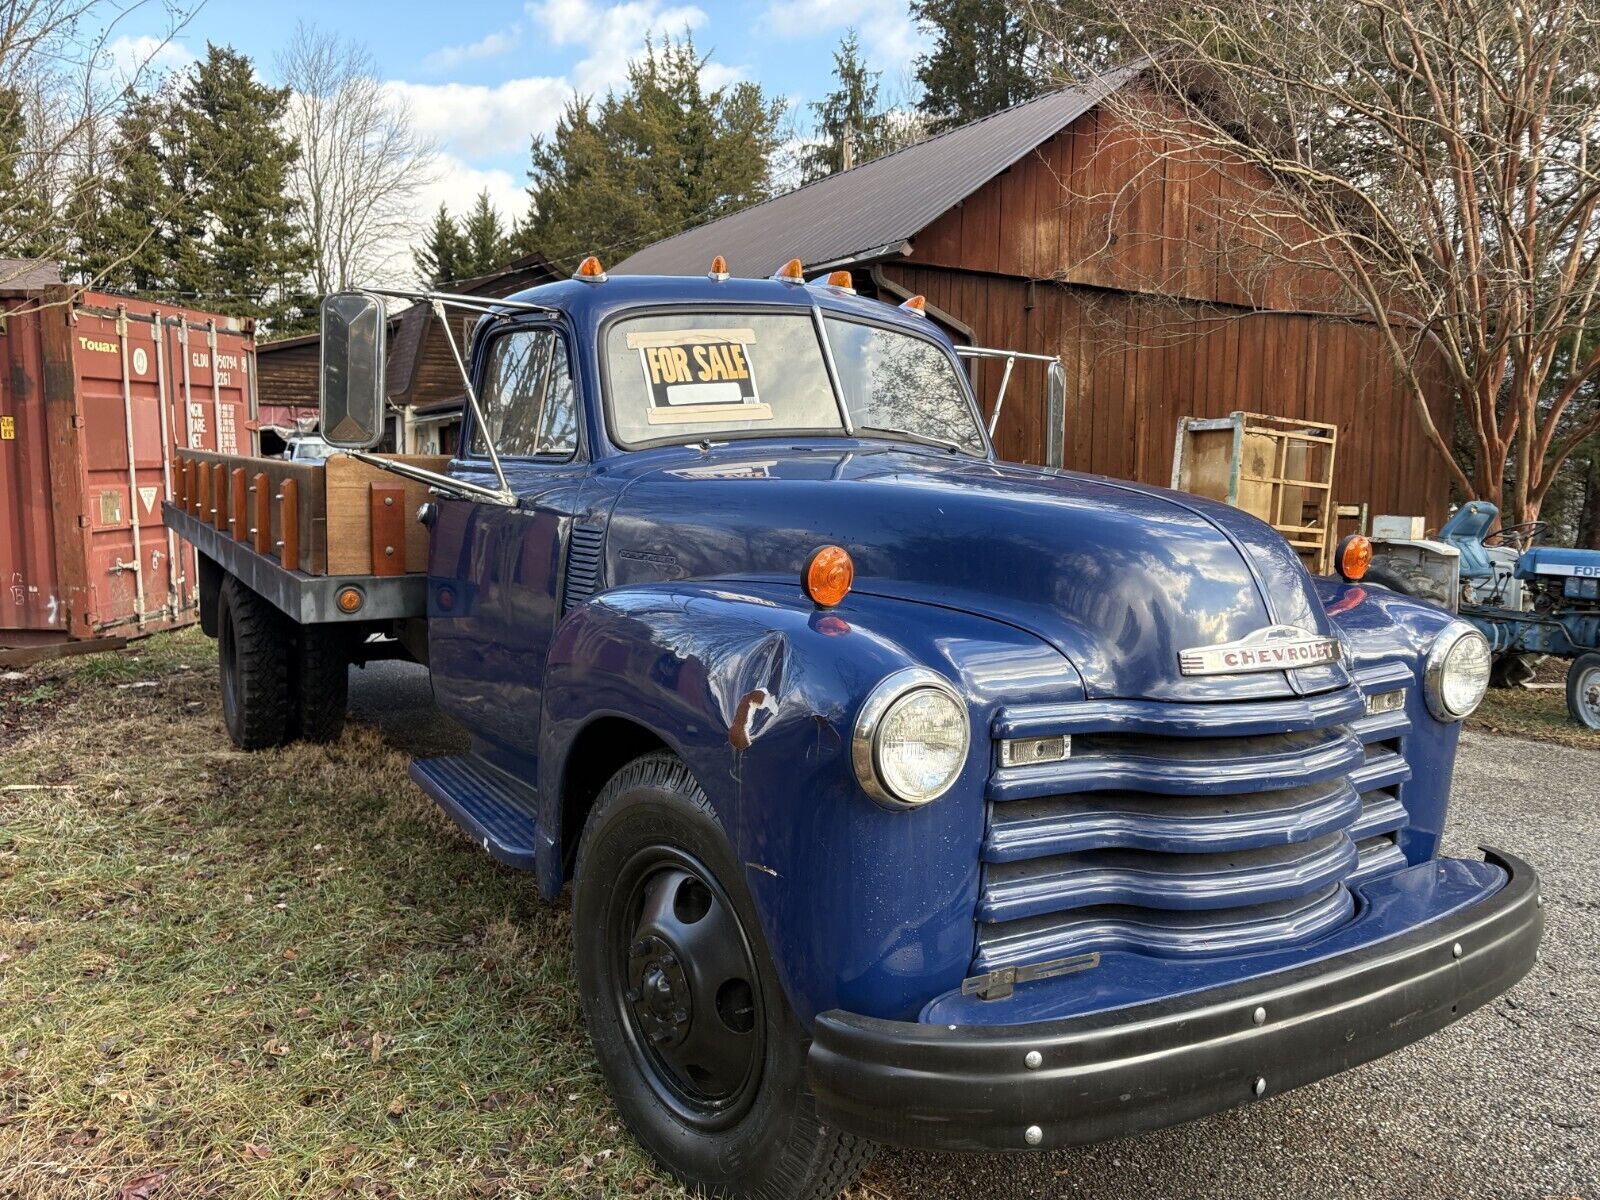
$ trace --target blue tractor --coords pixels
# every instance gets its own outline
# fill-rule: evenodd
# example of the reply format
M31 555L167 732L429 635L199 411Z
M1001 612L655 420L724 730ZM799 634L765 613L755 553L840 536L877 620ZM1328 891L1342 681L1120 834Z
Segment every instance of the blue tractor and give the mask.
M1434 600L1459 613L1488 637L1494 656L1493 681L1500 686L1516 686L1532 678L1532 666L1542 655L1571 659L1566 688L1569 711L1576 722L1600 731L1600 551L1538 545L1548 525L1540 520L1495 528L1500 512L1492 503L1475 499L1458 509L1433 539L1374 538L1375 557L1367 579L1405 593Z

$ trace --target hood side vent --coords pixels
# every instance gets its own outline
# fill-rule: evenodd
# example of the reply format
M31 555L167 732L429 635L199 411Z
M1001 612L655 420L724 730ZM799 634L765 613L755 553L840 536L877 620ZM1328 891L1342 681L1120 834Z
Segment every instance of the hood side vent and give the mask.
M562 598L562 615L584 603L602 589L601 570L601 556L604 537L604 527L595 525L575 524L571 530Z

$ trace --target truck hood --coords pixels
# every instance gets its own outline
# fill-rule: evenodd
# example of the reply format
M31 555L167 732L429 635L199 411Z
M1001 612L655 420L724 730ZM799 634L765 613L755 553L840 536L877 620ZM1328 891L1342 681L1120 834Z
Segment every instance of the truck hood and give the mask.
M1199 701L1306 694L1349 682L1342 664L1232 676L1190 677L1179 671L1179 652L1236 640L1275 624L1332 636L1333 630L1305 569L1289 546L1268 526L1235 509L1188 495L1109 479L921 451L868 446L752 446L746 442L645 469L624 487L611 513L605 547L606 577L614 586L667 579L769 580L796 587L809 552L826 542L845 546L855 559L855 591L967 611L1025 629L1057 648L1078 671L1086 697Z

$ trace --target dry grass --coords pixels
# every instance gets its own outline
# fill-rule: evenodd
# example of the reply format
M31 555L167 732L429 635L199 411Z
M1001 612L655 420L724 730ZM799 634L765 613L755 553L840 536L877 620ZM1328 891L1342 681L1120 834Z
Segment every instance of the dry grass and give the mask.
M493 866L405 778L406 759L370 729L352 728L338 744L245 756L230 749L217 713L213 644L193 631L150 639L125 652L39 666L0 686L0 1197L432 1197L677 1195L620 1128L590 1058L569 968L567 908L542 904L529 877Z
M1468 721L1468 727L1475 730L1548 742L1583 749L1600 749L1600 732L1589 730L1571 718L1566 705L1565 679L1569 661L1547 658L1539 667L1535 682L1544 686L1527 689L1490 689L1479 709Z

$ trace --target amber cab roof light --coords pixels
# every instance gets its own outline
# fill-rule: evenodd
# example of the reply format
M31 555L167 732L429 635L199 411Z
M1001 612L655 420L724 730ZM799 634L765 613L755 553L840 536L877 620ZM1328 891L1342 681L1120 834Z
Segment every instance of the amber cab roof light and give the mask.
M898 307L904 310L919 316L926 316L926 301L923 295L918 294L910 297L901 303Z
M598 257L594 255L588 255L582 260L574 273L575 278L593 283L605 282L607 276L602 264Z
M774 274L773 278L791 284L801 284L805 283L804 274L804 266L801 260L797 258L793 258L786 263Z
M1359 533L1348 535L1339 545L1337 553L1337 566L1341 576L1351 582L1357 581L1365 576L1372 560L1373 548L1369 539Z
M729 276L727 261L722 255L718 254L713 259L708 274L711 280L719 282L727 280Z
M854 565L848 551L837 545L828 544L818 548L808 558L802 577L803 588L807 595L818 607L831 608L840 603L849 592L853 583Z

